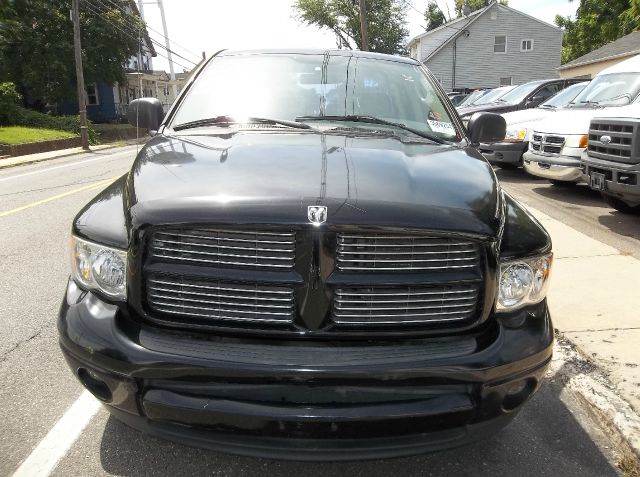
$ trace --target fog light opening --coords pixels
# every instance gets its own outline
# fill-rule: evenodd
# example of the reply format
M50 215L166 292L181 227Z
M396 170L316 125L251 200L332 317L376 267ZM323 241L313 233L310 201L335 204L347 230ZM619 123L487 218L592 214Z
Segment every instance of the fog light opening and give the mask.
M505 411L510 411L515 409L524 403L528 399L535 389L536 383L535 379L524 379L513 383L508 387L503 401L502 406Z
M107 384L103 381L94 373L84 368L79 368L77 374L80 381L86 389L90 391L95 397L104 402L110 402L112 399L112 394Z

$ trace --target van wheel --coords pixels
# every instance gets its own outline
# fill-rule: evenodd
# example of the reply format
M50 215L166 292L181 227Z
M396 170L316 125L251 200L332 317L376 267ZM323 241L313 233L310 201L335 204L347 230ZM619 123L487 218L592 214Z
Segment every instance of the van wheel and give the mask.
M629 214L640 214L640 205L635 206L631 206L626 203L618 198L607 194L601 194L605 202L611 207L622 213Z
M549 179L552 185L560 187L571 187L576 185L576 182L570 181L563 181L559 180Z

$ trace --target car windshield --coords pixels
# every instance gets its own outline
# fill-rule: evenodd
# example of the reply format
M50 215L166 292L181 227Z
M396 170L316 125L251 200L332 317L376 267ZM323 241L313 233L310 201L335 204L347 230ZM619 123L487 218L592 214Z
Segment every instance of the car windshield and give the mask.
M592 80L589 84L572 102L571 107L600 106L620 106L632 103L638 95L640 91L640 73L627 72L629 73L616 73L601 75Z
M417 65L406 62L358 57L344 54L291 54L265 53L222 56L213 59L198 76L174 116L171 126L177 129L186 129L185 124L216 126L216 119L224 118L221 124L253 122L252 117L263 120L300 121L325 130L338 127L343 128L386 130L411 135L407 128L445 140L460 139L443 104L443 100L430 80ZM406 129L389 124L383 122L397 123Z
M509 86L505 87L502 87L492 90L488 93L478 99L474 104L474 106L491 103L497 100L510 91L516 87L514 86Z
M588 82L583 82L572 85L562 90L540 105L540 107L545 108L561 108L566 106L587 86Z
M473 105L478 99L487 94L491 90L479 90L472 93L461 103L460 103L458 107L463 107Z
M503 96L499 98L499 101L512 104L517 104L521 102L531 93L541 86L541 83L526 83L522 85L516 87Z

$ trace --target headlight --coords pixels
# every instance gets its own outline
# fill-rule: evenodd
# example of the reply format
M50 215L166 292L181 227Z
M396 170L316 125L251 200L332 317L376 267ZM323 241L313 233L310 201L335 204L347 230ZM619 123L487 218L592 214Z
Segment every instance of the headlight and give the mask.
M120 300L126 300L126 271L127 255L126 251L112 248L86 241L72 235L71 240L71 258L72 276L83 287L90 290L98 290L110 297Z
M527 128L510 128L506 130L505 142L522 142L527 140L528 132Z
M502 262L500 266L499 287L496 310L504 312L513 311L527 305L539 303L545 298L548 286L553 255L550 253L545 255L531 258Z
M565 146L573 148L586 148L588 144L588 135L568 135L566 137Z

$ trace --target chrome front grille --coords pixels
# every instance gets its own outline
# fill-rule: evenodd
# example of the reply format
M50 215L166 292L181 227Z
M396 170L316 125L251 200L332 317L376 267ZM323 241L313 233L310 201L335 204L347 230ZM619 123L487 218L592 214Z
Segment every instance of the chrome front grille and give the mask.
M430 324L442 322L457 322L471 319L475 314L479 299L479 284L465 284L463 285L446 285L382 288L338 288L335 293L332 320L338 325L347 325L354 326L363 325Z
M638 143L634 144L635 130L637 127L637 121L633 121L616 119L594 119L591 123L589 132L588 145L588 152L590 156L601 159L617 162L632 164L640 162L640 151L638 151ZM605 143L601 140L605 137Z
M420 235L358 234L338 234L337 242L337 268L342 271L365 272L377 271L382 272L431 271L462 270L478 269L479 265L479 251L477 245L473 242L454 238L432 237Z
M148 278L146 287L147 301L152 310L164 314L200 318L205 324L214 325L218 323L227 324L239 323L268 324L289 324L293 322L294 306L293 290L289 287L230 283L214 280L202 280L187 278L182 276L152 275Z
M564 136L543 134L535 131L532 135L530 142L530 146L531 150L549 155L559 155L561 152L565 142Z
M295 256L295 233L288 232L221 230L202 228L184 228L156 231L151 241L151 255L153 259L178 263L197 264L220 268L243 268L265 270L284 270L293 268Z

